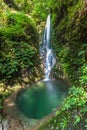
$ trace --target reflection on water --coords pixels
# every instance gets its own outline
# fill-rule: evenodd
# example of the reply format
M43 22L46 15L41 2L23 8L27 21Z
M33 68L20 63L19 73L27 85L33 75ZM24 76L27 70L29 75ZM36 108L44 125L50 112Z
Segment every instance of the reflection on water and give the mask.
M18 94L18 96L16 100L16 103L20 111L24 114L30 118L38 119L43 117L51 113L55 108L59 107L63 99L64 99L67 94L67 87L66 83L61 80L50 80L46 81L41 81L36 84L34 84L32 88L27 89L23 92L20 94Z

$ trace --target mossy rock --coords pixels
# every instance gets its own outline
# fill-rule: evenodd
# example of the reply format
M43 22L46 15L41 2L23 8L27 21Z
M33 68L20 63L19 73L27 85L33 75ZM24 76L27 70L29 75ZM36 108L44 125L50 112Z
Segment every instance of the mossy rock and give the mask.
M38 35L34 22L28 17L30 16L24 15L26 14L15 12L11 12L11 11L9 12L4 12L1 17L2 18L4 18L4 24L2 21L1 25L2 24L0 28L0 42L1 40L0 47L1 45L0 52L0 78L2 81L6 81L8 84L12 81L18 79L19 76L25 75L29 76L31 72L32 77L35 73L36 69L39 65L39 52ZM23 70L27 70L25 72ZM28 74L23 74L25 73L26 73ZM3 65L4 63L4 67ZM23 72L22 74L22 70Z

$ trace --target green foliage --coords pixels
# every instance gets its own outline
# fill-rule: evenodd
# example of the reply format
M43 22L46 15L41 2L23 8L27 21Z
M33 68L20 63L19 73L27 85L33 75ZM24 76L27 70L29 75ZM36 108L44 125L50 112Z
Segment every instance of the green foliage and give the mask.
M72 84L67 97L62 104L62 105L58 111L57 111L55 116L53 117L46 123L39 128L39 130L47 130L51 129L56 130L56 129L61 130L69 130L67 129L76 130L86 130L87 128L87 24L87 20L86 5L84 1L80 0L59 0L57 1L53 0L52 2L51 0L52 18L53 25L52 38L52 45L56 53L56 57L57 61L55 66L53 69L53 73L56 78L63 78L58 76L62 69L63 76L67 77Z
M63 103L59 111L56 112L56 115L43 126L39 129L45 130L49 130L51 129L55 130L57 129L62 130L71 129L75 130L79 130L80 126L83 126L83 129L87 128L87 91L87 17L85 1L81 0L51 0L47 1L43 0L16 0L6 1L4 4L3 0L0 3L0 78L4 83L9 84L14 81L21 77L21 73L23 69L33 73L35 72L35 64L37 67L38 57L38 37L37 33L35 29L35 23L37 26L38 30L43 30L44 22L49 12L51 12L52 16L52 24L53 28L52 33L52 45L55 51L56 55L56 59L57 61L55 66L53 69L55 77L58 78L58 74L66 76L74 85L70 88L68 96ZM0 98L0 108L2 108L2 104L3 100ZM13 9L20 11L19 13ZM30 19L34 19L33 23ZM13 13L10 11L13 10Z
M77 1L73 0L75 1L70 0L66 1L61 1L59 0L58 2L52 1L53 7L51 7L52 9L52 16L53 26L52 41L53 47L56 53L56 57L57 57L59 63L61 63L61 67L62 65L64 75L68 78L73 82L76 78L78 81L79 72L78 72L80 67L87 61L87 41L86 34L87 36L87 23L84 21L87 21L87 15L85 11L85 5L83 1L81 0Z
M40 0L42 1L36 0L31 0L33 1L29 0L14 0L16 1L12 0L8 0L10 1L4 0L5 4L12 9L19 11L22 13L28 14L29 16L33 18L36 23L37 26L40 26L41 22L45 21L45 20L47 16L50 11L49 9L50 3L51 0L47 1L43 0L44 1Z
M39 128L40 130L49 129L53 128L53 130L57 129L57 128L61 130L65 130L71 128L76 130L77 129L78 129L80 124L83 123L85 124L85 125L84 126L84 130L85 128L85 127L86 124L85 121L86 120L85 117L87 111L86 107L87 99L87 92L83 89L85 88L79 87L74 87L76 86L72 87L69 91L69 95L68 96L63 103L59 111L56 112L56 116L55 116L51 119L46 124Z
M18 79L19 76L21 76L21 71L24 69L29 70L33 70L34 66L35 68L36 60L34 60L34 59L36 55L38 59L38 36L35 27L34 22L33 24L29 17L25 15L20 13L12 13L8 12L10 13L4 13L6 23L5 25L0 27L0 41L1 39L0 47L1 45L0 52L0 80L1 80L7 84L9 84L17 79Z
M2 118L2 112L4 99L10 94L10 91L2 91L0 87L0 122ZM1 88L1 83L0 86Z
M87 85L87 64L85 64L80 68L79 72L81 76L80 77L80 82L85 88Z

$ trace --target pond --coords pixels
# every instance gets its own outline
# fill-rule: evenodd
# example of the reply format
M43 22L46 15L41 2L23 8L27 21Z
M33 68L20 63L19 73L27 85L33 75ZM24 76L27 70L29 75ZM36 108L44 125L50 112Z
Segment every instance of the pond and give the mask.
M37 119L39 119L45 116L46 116L51 113L57 108L59 107L66 96L68 91L68 85L62 80L46 80L48 81L43 80L41 81L40 81L33 85L32 87L28 88L22 92L18 94L17 98L16 99L16 104L19 110L26 116L30 118Z

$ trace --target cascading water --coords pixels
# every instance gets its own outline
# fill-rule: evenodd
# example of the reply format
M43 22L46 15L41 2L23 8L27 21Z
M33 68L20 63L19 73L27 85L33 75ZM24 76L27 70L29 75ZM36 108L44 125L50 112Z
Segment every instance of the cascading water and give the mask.
M45 76L45 80L42 80L33 85L22 92L18 93L17 100L16 98L16 103L20 111L26 116L30 118L37 119L43 118L45 116L51 113L57 108L61 105L61 103L67 94L67 86L66 82L63 81L59 79L57 80L53 80L50 78L52 67L53 67L55 63L55 59L52 48L50 42L50 33L51 29L50 15L48 15L47 21L45 29L43 38L43 42L40 47L40 52L43 65L44 63L43 69L44 67ZM29 125L32 124L32 123L29 123ZM30 120L28 121L30 122ZM52 80L49 80L50 79Z
M54 67L55 61L55 60L52 48L50 43L50 39L51 27L50 14L49 14L47 18L47 20L44 33L43 41L42 45L40 49L41 55L43 57L44 61L44 67L45 75L45 79L50 79L50 75L53 65Z

